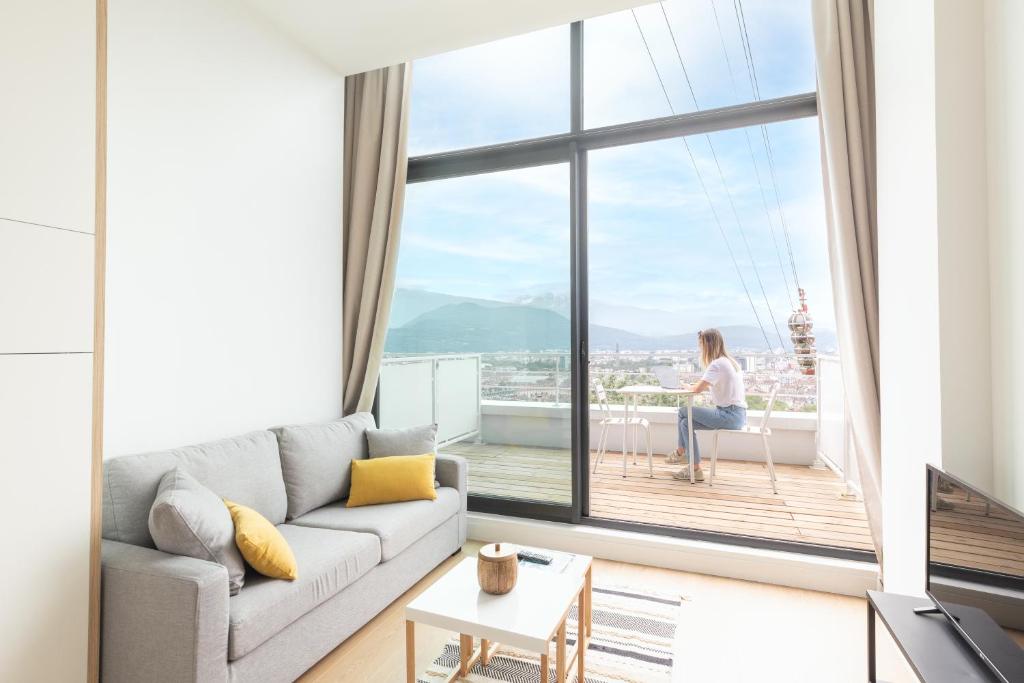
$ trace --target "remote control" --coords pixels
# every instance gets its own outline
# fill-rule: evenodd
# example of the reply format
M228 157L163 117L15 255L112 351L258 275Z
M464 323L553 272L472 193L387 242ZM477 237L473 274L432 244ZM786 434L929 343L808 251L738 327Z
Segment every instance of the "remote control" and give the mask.
M537 564L548 565L552 563L553 558L550 556L527 550L519 550L517 554L520 560Z

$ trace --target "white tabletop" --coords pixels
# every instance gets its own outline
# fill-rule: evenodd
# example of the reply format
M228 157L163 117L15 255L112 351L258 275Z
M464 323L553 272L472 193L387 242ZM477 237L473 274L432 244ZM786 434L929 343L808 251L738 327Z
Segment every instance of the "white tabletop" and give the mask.
M584 564L575 560L563 573L555 573L519 566L517 585L509 594L498 596L488 594L479 589L476 558L466 558L406 606L406 619L502 643L532 652L546 652L550 639L583 586L583 573L574 570ZM577 556L589 565L589 557Z
M693 390L683 388L671 389L665 388L659 385L631 385L613 389L608 389L608 391L615 392L622 394L664 394L685 396L694 394Z

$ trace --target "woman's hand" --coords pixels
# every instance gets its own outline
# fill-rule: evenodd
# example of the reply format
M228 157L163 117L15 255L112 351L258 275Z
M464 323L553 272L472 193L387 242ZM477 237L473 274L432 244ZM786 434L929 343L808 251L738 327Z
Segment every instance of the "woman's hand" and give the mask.
M710 384L706 381L702 379L695 384L684 388L685 390L691 393L697 394L701 393L709 388Z

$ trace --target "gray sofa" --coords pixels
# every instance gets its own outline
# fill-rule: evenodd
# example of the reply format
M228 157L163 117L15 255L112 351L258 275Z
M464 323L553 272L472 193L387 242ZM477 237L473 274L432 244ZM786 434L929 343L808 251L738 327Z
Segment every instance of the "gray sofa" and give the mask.
M359 414L336 422L259 431L203 445L110 459L104 463L103 506L101 675L104 681L289 681L298 677L466 542L467 466L462 458L439 455L436 462L437 499L347 509L342 501L348 496L350 459L368 457L365 430L374 426L370 414ZM148 530L148 516L162 475L180 466L218 495L257 510L276 525L289 544L300 568L296 581L274 580L249 572L240 593L229 597L228 575L224 565L158 551Z

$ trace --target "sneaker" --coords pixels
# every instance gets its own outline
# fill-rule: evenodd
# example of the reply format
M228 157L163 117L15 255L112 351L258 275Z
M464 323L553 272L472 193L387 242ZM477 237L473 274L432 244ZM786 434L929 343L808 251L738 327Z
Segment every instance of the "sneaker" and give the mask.
M687 466L672 474L673 479L689 481L690 477L689 467ZM694 480L697 482L703 482L705 479L704 471L701 469L694 471Z
M681 463L688 464L688 454L684 453L681 457L676 450L672 450L666 457L666 464L676 464Z

